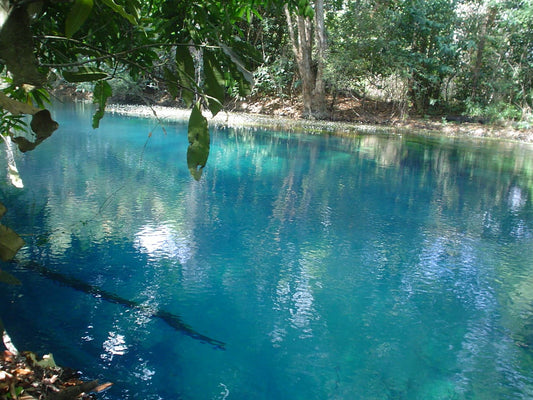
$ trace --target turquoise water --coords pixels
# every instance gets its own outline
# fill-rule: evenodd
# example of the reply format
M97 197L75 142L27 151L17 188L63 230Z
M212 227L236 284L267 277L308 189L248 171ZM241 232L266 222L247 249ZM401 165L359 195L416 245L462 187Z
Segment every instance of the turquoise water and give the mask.
M165 131L153 120L107 115L98 130L91 130L89 108L59 108L53 116L62 124L57 132L32 152L15 156L25 189L17 189L2 182L0 199L9 209L2 222L17 230L27 242L14 263L1 264L23 282L21 286L0 285L0 314L18 348L53 354L59 364L81 369L86 378L115 382L101 399L258 399L297 400L322 399L533 399L533 150L532 146L405 137L365 136L346 138L249 130L214 130L210 158L201 182L190 178L185 159L187 140L184 123L164 123Z

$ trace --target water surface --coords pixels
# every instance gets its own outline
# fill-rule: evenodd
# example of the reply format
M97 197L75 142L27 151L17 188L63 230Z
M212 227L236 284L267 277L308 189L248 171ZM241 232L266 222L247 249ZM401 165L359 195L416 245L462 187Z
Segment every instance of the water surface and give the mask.
M210 159L201 182L191 178L186 166L186 123L167 122L164 132L155 120L107 115L97 131L90 128L90 108L60 107L53 115L61 124L57 132L34 151L15 156L25 189L1 185L1 200L9 209L2 222L18 231L27 242L14 263L1 265L22 280L22 286L0 286L0 314L18 348L54 354L57 363L81 369L86 377L115 383L100 399L255 399L259 400L360 399L523 399L533 398L533 149L526 145L414 137L362 136L347 138L240 129L213 130Z

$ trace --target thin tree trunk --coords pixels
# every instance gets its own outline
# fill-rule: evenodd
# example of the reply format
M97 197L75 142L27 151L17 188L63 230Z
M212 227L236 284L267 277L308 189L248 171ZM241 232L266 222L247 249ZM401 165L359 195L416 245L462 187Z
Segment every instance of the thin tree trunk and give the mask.
M294 20L286 4L284 8L287 21L290 41L296 61L302 85L303 111L303 117L308 118L323 118L325 115L325 91L323 81L323 76L325 44L323 1L317 0L320 16L314 20L321 28L317 29L317 25L314 26L313 21L308 17L297 15ZM314 34L315 30L320 30L317 34L319 59L316 63L313 60L313 54ZM319 71L315 72L313 68L315 63ZM294 31L296 26L297 32Z
M315 87L313 95L314 103L314 107L313 107L317 117L322 118L326 117L325 89L324 76L325 60L327 45L325 33L324 12L324 4L323 0L315 0L315 19L316 39L317 55L316 60L317 70L315 80Z
M487 15L486 19L482 23L479 35L480 36L476 54L476 60L472 72L472 90L471 95L474 99L478 93L480 75L483 64L483 58L488 32L495 20L497 11L496 8L490 8Z
M315 77L312 68L312 23L310 19L302 16L298 16L298 29L301 57L301 64L299 68L302 81L302 88L304 108L303 116L307 118L313 117L314 113L313 104L313 96L315 85Z

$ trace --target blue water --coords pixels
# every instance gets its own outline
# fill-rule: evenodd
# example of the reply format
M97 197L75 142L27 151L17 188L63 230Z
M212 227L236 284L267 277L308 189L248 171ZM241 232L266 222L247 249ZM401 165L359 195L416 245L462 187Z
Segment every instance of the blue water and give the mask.
M190 177L186 164L187 128L183 122L164 122L164 132L155 120L107 115L98 130L90 129L90 106L60 107L53 113L61 127L34 151L15 156L25 189L17 189L1 181L1 200L9 209L1 221L21 234L27 243L14 262L0 265L23 281L21 286L0 285L0 314L18 349L53 354L58 364L81 369L85 378L115 383L100 399L228 399L286 400L335 399L533 399L533 147L526 145L413 137L366 135L348 138L240 129L214 129L208 167L199 183ZM177 317L182 325L171 327L157 311ZM139 304L110 301L109 295ZM90 285L100 291L83 292Z

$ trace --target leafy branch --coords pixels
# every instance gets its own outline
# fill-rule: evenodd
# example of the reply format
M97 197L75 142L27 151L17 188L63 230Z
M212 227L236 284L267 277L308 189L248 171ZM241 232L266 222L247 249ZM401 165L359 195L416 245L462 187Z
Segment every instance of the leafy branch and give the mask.
M40 64L41 67L52 68L67 68L81 66L92 63L96 63L110 59L119 59L122 61L126 61L131 64L131 61L122 58L123 56L142 51L150 48L179 47L192 47L210 49L220 49L222 46L218 46L203 44L166 43L154 43L142 45L114 53L107 52L103 49L88 45L87 43L74 39L62 36L44 35L35 39L48 39L72 42L97 52L104 53L104 55L83 60L67 63L44 63ZM146 71L150 71L147 67ZM138 67L142 66L136 65Z

